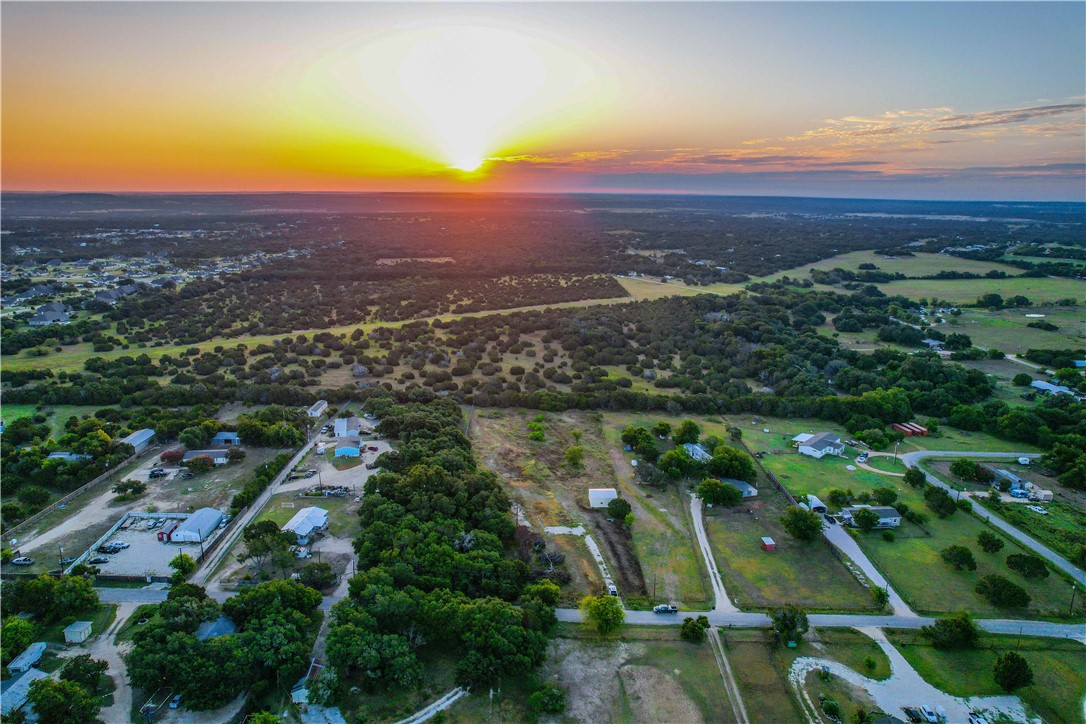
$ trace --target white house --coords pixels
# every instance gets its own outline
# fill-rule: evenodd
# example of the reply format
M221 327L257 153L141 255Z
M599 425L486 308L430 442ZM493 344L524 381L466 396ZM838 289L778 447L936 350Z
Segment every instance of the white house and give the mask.
M174 529L170 536L170 541L175 543L184 542L199 543L205 541L218 527L224 516L223 512L210 508L202 508L193 513Z
M699 444L691 443L686 443L682 446L690 457L699 462L705 463L712 459L711 455L704 447Z
M194 450L184 453L182 459L182 463L188 462L194 458L206 456L211 458L212 462L216 465L225 465L228 461L228 451L224 449L209 449L207 450Z
M311 418L318 418L323 414L328 407L328 402L325 400L319 400L307 409L307 416Z
M63 632L66 644L71 644L82 643L91 635L92 629L92 622L88 621L76 621L64 629Z
M337 418L334 423L334 436L338 438L354 436L360 435L362 427L361 421L356 417L352 416L347 418Z
M153 440L156 432L152 429L140 429L121 439L119 442L126 443L133 446L136 454L141 453L149 447Z
M798 448L799 453L819 459L826 455L842 455L845 447L839 436L828 432L824 432L812 436L804 441L800 442Z
M588 489L590 508L606 508L609 502L619 497L615 488L604 488L602 489Z
M36 666L47 649L47 644L44 642L36 642L31 644L21 653L6 666L11 674L23 673Z
M895 508L888 506L855 505L844 508L840 513L840 515L846 524L855 526L854 517L857 512L862 509L869 509L879 515L879 521L875 528L880 529L895 528L900 526L901 519L901 515Z
M325 530L328 525L328 510L316 507L307 507L298 511L281 529L285 532L291 532L295 534L299 545L307 545L313 533Z

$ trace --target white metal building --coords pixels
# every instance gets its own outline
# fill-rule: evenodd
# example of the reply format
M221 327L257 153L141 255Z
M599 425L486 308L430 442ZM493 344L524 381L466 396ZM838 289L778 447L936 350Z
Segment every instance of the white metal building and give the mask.
M588 489L590 508L606 508L609 502L618 497L616 489L612 488L606 488L602 489Z
M171 542L184 542L199 543L205 541L218 526L224 516L223 512L210 508L203 508L194 512L179 525L172 533L170 537Z
M76 621L64 629L63 632L65 639L65 643L69 644L82 643L91 635L92 629L92 622L88 621Z
M7 669L13 674L23 673L34 667L42 657L47 648L46 642L36 642L31 644L20 654L8 664Z
M307 417L314 418L320 417L324 413L328 406L328 402L325 400L319 400L311 406L307 411Z
M142 429L136 431L121 439L119 442L126 443L132 445L137 455L147 449L152 443L155 433L154 429Z

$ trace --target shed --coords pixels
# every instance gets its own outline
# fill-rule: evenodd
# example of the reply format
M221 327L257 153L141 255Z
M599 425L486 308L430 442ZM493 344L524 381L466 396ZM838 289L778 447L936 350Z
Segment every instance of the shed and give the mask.
M615 488L604 488L602 489L588 489L590 508L606 508L609 502L619 497Z
M285 532L291 532L295 534L300 545L306 545L314 532L321 531L327 528L328 522L328 511L318 507L307 507L298 511L281 529Z
M760 541L761 543L761 547L766 551L771 552L775 551L775 541L770 537L761 537Z
M317 418L321 416L328 407L328 402L322 399L317 401L307 409L307 416L311 418Z
M171 541L171 537L173 533L180 525L180 521L175 520L157 532L157 541L167 543Z
M25 650L9 663L7 668L12 674L23 673L36 666L46 650L47 646L46 642L36 642L31 644Z
M361 453L361 439L356 435L341 438L336 444L334 454L335 457L360 457Z
M825 514L829 508L816 496L808 494L806 504L808 509L814 512Z
M49 674L37 669L30 669L11 682L0 697L0 713L6 717L15 711L22 709L27 703L30 684L34 681L45 678L50 678Z
M156 432L152 429L142 429L136 431L121 439L119 442L132 445L137 455L147 449L151 444Z
M744 498L755 497L758 495L758 489L746 482L741 480L728 478L720 478L719 480L724 483L729 484L739 489Z
M227 455L228 451L224 449L208 449L206 450L192 450L185 453L182 458L183 463L187 462L197 457L209 456L215 465L225 465L228 461Z
M690 457L699 462L707 462L712 459L711 455L702 445L693 443L686 443L682 446Z
M205 541L218 526L224 515L221 511L210 508L203 508L196 511L183 521L173 532L171 536L171 541L176 543L185 542L199 543Z
M93 623L89 621L76 621L64 629L63 632L65 639L65 643L70 644L81 643L91 636Z
M222 431L217 433L211 438L210 443L214 445L221 445L236 446L241 444L240 436L238 432L230 431Z
M223 615L212 621L204 621L196 629L195 636L199 641L203 641L235 633L237 630L235 623L227 616Z

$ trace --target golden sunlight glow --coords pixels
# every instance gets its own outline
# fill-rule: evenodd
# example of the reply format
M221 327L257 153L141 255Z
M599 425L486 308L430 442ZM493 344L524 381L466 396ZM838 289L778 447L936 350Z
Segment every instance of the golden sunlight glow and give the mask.
M443 26L390 33L351 51L351 62L339 62L330 72L343 95L352 95L365 116L358 131L372 134L375 125L383 125L381 136L394 136L407 149L467 178L484 172L487 161L519 144L554 131L555 114L561 114L560 121L605 101L608 95L602 75L590 60L563 46L499 27Z

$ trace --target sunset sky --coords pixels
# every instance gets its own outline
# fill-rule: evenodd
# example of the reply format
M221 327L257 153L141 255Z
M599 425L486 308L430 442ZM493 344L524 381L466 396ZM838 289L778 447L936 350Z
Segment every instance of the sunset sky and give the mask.
M1084 200L1086 70L1085 3L786 3L620 4L24 3L2 4L2 184L4 190L121 191L374 191L449 190L586 192L624 191L955 199Z

